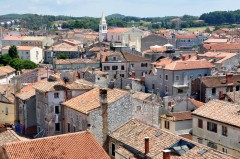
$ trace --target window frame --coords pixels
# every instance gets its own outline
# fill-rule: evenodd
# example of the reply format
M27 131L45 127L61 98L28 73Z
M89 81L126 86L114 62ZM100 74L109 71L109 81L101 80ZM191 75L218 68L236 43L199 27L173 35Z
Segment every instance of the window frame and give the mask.
M164 128L169 130L170 128L170 122L166 120L165 120L164 124Z
M118 70L118 66L114 65L113 67L112 65L112 70Z
M207 125L207 130L212 132L217 133L217 124L212 122L209 122L208 120Z
M59 92L54 92L54 96L55 100L57 98L59 98Z
M228 131L227 126L222 125L222 135L227 137L228 135Z
M202 119L198 119L198 128L204 129L203 128L203 120Z
M168 81L168 74L165 74L165 81Z

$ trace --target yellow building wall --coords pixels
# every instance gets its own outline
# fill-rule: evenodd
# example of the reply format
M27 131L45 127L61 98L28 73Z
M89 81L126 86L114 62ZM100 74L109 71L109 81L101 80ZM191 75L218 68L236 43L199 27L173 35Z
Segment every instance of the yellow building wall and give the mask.
M9 104L0 102L0 124L6 124L4 123L14 124L14 118L15 120L14 113L14 104ZM6 115L6 105L8 108L8 115Z

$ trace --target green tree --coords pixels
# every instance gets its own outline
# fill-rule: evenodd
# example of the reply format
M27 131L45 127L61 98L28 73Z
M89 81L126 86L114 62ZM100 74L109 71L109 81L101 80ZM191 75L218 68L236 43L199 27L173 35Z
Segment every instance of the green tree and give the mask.
M205 30L206 33L211 33L211 31L209 27L208 26Z
M13 59L16 58L18 58L18 54L17 47L14 45L10 46L10 47L8 51L9 56Z
M16 69L16 70L20 70L19 71L23 69L32 69L37 68L37 65L33 62L28 60L24 60L16 58L14 60L13 58L10 62L10 66Z
M0 64L7 65L9 65L11 60L13 59L8 55L10 54L5 54L1 56L0 57Z

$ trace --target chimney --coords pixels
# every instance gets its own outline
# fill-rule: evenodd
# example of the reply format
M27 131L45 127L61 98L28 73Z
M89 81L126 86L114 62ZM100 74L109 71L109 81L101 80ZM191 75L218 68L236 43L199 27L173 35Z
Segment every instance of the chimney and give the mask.
M105 149L106 151L107 149L107 143L108 127L108 111L107 113L108 108L107 95L107 89L100 89L100 95L99 93L100 100L100 104L102 112L102 137L103 141L102 139L103 146Z
M150 149L149 144L149 137L145 137L145 155L147 155L148 154Z
M185 61L185 56L181 56L182 61Z
M227 74L226 77L226 83L228 84L232 84L234 82L233 75L234 74Z
M160 92L158 87L156 90L157 99L157 103L158 102L162 101L160 99Z
M163 159L170 159L170 153L171 151L167 149L165 150L163 150Z
M189 55L189 60L191 57L191 55Z
M131 77L134 78L136 77L135 72L136 71L132 71L132 73Z

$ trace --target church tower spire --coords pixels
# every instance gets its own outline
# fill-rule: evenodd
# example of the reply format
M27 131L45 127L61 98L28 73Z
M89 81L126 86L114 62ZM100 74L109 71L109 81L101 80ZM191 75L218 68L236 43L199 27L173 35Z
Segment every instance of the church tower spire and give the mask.
M103 12L102 15L99 25L99 41L101 42L106 40L107 38L107 25L105 17Z

